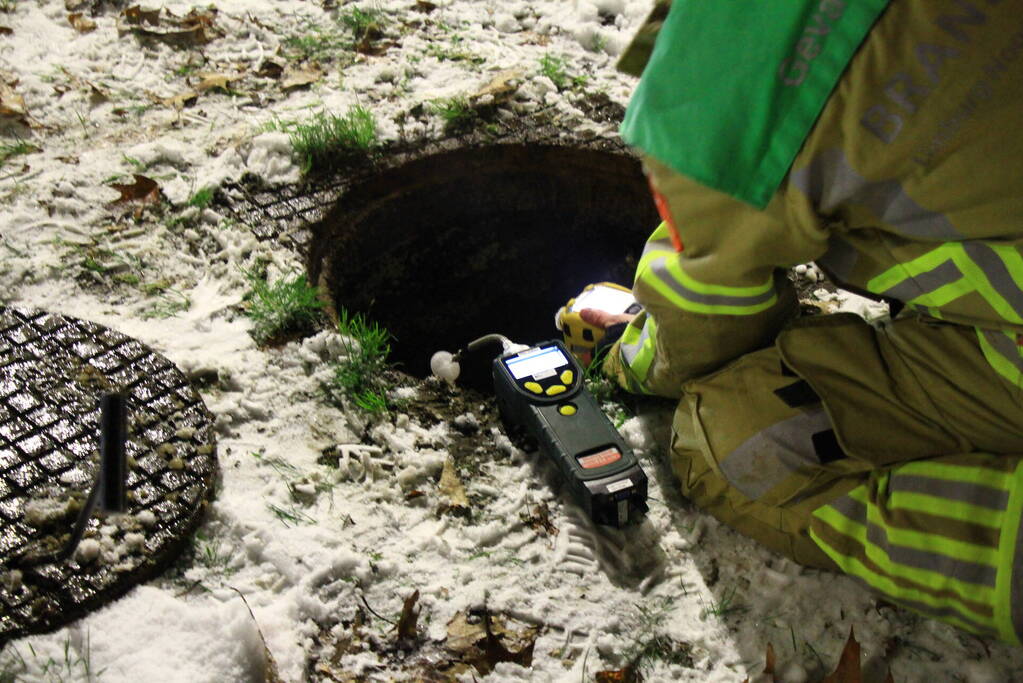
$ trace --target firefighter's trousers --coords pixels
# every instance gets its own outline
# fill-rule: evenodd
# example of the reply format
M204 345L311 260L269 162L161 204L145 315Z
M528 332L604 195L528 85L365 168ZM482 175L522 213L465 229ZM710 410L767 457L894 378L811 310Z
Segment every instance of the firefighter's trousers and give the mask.
M671 463L686 497L728 525L804 565L841 570L865 583L892 601L981 635L995 636L1019 645L1023 632L1023 404L1020 387L1010 385L985 360L981 330L908 317L875 329L854 315L842 314L799 319L778 336L775 346L747 354L712 374L687 382L674 418Z

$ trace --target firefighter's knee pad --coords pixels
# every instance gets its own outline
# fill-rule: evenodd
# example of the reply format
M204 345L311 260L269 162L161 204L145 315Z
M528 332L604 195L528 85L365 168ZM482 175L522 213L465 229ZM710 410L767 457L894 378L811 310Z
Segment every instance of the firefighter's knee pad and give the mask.
M807 532L813 510L847 491L859 482L865 466L845 458L835 439L826 411L808 386L785 369L775 348L769 348L744 356L711 375L687 383L673 423L672 466L686 496L726 524L805 565L836 568L810 538Z

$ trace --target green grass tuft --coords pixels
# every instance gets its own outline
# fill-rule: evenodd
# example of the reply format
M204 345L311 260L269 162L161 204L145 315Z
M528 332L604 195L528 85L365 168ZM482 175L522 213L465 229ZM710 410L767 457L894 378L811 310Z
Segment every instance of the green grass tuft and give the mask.
M311 331L322 318L323 302L318 299L316 288L309 284L305 274L284 277L271 284L254 270L244 272L251 286L246 313L255 323L251 335L258 344L266 344L277 338L295 333L299 334Z
M203 188L192 195L187 202L187 206L204 209L211 204L214 196L214 190L211 188Z
M283 42L287 56L295 61L330 61L341 55L347 55L350 51L352 46L350 40L342 33L335 29L310 26L307 34L285 37Z
M457 96L449 98L436 100L431 103L431 111L444 121L446 131L451 132L464 129L472 125L479 115L465 96Z
M334 363L332 380L325 388L328 398L339 405L347 397L360 409L369 413L383 413L390 409L390 403L385 393L389 387L383 373L390 368L389 360L391 333L384 328L368 321L359 313L352 315L345 309L340 309L338 331L341 337L344 355Z
M376 120L371 112L361 106L354 106L343 117L323 111L315 115L306 123L274 121L267 125L266 129L286 132L290 138L294 154L300 162L303 174L329 171L335 168L341 159L357 154L366 154L379 144Z
M340 24L350 31L352 35L357 42L381 32L381 26L385 23L385 17L382 11L377 9L367 9L351 8L340 13L337 19Z
M23 141L10 144L0 144L0 169L10 159L16 156L29 154L40 151L38 147Z
M584 86L589 79L585 76L573 76L568 73L568 68L564 58L547 53L540 60L540 70L541 74L549 78L560 91L570 88L576 88Z

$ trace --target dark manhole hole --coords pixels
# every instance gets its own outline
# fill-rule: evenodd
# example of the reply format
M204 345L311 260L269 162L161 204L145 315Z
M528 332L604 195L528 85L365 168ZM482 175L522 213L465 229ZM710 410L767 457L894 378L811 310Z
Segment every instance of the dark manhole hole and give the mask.
M216 472L215 440L211 417L200 397L172 362L135 340L91 322L24 308L0 307L0 644L20 635L57 628L108 602L167 566L184 546L209 501ZM129 417L125 450L129 460L127 513L118 519L93 514L79 550L92 549L63 562L50 562L22 570L14 568L16 558L29 549L57 550L66 543L80 508L93 483L98 463L100 397L111 389L126 394Z
M350 185L329 212L312 227L309 272L330 295L336 306L363 313L390 330L395 337L392 358L411 374L427 375L429 357L437 349L454 349L483 334L497 332L526 343L556 336L553 319L556 309L590 282L609 281L630 284L645 240L658 218L638 161L626 151L603 141L600 145L532 143L486 145L451 149L409 159Z

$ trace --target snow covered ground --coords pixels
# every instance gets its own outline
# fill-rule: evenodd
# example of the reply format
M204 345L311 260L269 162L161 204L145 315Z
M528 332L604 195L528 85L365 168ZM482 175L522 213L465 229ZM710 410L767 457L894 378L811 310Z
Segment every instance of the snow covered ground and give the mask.
M520 70L516 112L547 106L570 113L580 93L599 91L624 105L635 82L614 72L614 62L650 8L648 0L381 0L367 4L292 0L218 0L202 7L174 0L142 7L166 12L150 15L115 0L0 0L0 146L0 300L94 320L151 345L188 373L219 378L201 392L217 420L223 483L191 553L164 575L57 633L21 639L0 653L0 679L198 682L263 681L275 667L281 680L473 680L589 681L639 658L645 680L741 681L762 676L768 643L774 648L778 681L813 681L834 669L851 627L862 646L867 680L881 680L889 665L896 681L1008 681L1023 670L1023 652L887 606L844 577L805 570L756 546L680 501L659 457L666 447L670 406L630 418L621 429L651 476L651 510L644 525L621 532L593 527L574 510L543 465L493 430L477 471L462 482L474 507L468 517L441 513L440 477L452 444L473 420L427 425L410 410L368 428L364 416L327 405L319 398L327 361L340 351L330 331L274 350L257 348L238 306L249 287L241 270L268 260L273 277L302 267L293 253L256 240L249 229L190 199L248 172L275 184L300 178L286 134L267 131L267 124L363 106L373 112L384 140L409 135L440 134L439 117L403 117L417 105L476 92L502 70ZM356 8L381 11L383 54L358 54L340 46L352 39L337 19ZM164 198L134 214L110 183L131 184L134 173L156 180ZM560 90L539 69L545 54L563 59L569 76L587 76L579 87ZM504 652L487 639L479 620L485 607ZM324 450L337 454L337 467L319 462ZM863 303L835 295L851 309L868 312ZM321 48L318 64L298 58ZM194 9L192 24L173 23Z

